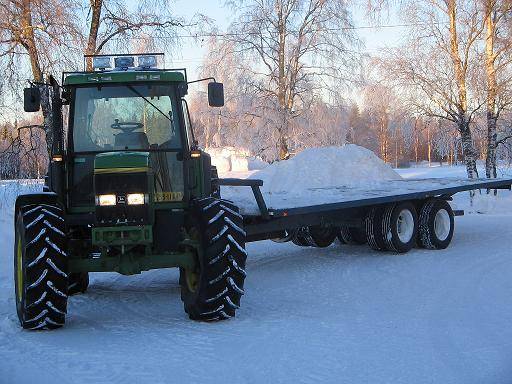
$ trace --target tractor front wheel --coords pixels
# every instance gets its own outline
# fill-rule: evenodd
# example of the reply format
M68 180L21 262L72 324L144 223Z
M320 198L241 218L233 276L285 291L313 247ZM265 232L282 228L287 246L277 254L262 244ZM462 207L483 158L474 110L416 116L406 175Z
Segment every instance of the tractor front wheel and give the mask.
M243 228L243 220L237 207L232 202L212 197L196 200L192 203L192 220L189 230L191 238L197 241L200 246L196 249L197 255L197 266L195 270L180 269L181 296L185 310L193 320L211 321L227 319L233 317L240 304L241 297L244 293L245 267L246 258L245 241L246 233Z
M58 328L64 325L67 307L68 291L68 261L66 251L66 245L65 224L61 209L57 206L42 204L40 205L28 205L21 208L18 213L15 226L14 267L15 293L17 312L21 326L26 329L51 329Z

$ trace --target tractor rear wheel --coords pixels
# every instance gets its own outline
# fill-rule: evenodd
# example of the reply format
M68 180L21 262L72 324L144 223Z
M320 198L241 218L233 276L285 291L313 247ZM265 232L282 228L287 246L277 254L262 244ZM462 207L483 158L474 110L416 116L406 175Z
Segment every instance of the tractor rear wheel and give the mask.
M191 237L199 242L199 247L197 251L197 268L193 270L180 269L181 296L185 310L193 320L211 321L228 319L235 316L235 312L239 308L241 297L244 293L245 265L247 254L245 248L246 233L243 228L243 219L235 205L229 201L208 197L203 199L195 200L192 204L193 223L189 229Z
M89 272L81 272L79 273L72 273L69 275L68 286L68 294L69 296L77 294L86 292L89 284Z
M14 267L15 293L17 312L21 326L26 329L51 329L58 328L64 325L67 308L68 290L68 261L66 252L67 244L65 230L65 224L61 209L54 205L42 204L38 205L28 205L21 208L18 213L15 226Z

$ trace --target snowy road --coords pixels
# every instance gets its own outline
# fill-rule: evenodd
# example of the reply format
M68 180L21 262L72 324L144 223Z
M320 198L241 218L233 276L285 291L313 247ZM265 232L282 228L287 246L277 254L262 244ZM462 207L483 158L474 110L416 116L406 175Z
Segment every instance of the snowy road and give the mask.
M512 261L511 254L512 214L472 214L457 219L453 244L445 251L416 250L401 256L372 252L368 247L334 245L327 249L300 248L293 245L264 242L249 245L248 276L242 306L235 319L221 323L207 324L190 322L184 314L179 296L178 276L175 270L154 271L131 277L109 274L93 274L88 294L70 298L68 320L65 328L52 332L29 332L20 330L15 313L12 277L12 216L4 206L0 218L2 256L0 260L0 383L227 383L296 382L349 383L512 383Z

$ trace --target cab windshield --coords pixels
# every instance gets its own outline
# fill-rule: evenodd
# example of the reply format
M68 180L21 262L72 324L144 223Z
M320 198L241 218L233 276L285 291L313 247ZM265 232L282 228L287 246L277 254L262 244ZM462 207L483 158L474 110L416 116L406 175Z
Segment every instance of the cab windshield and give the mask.
M174 85L144 85L103 86L82 88L77 88L76 93L73 120L73 142L74 152L102 152L112 150L149 150L153 149L178 150L182 148L182 139L179 127L178 110Z

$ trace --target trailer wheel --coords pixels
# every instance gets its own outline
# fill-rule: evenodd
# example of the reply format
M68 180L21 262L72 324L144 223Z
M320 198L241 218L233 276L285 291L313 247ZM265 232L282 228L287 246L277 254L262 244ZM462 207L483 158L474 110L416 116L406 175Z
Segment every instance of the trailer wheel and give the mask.
M79 273L70 273L68 281L68 294L69 296L77 294L86 292L89 284L89 272L81 272Z
M198 264L195 270L180 269L181 296L185 310L193 320L211 321L227 319L235 316L235 311L239 308L246 275L245 268L246 256L245 243L246 233L243 228L243 219L237 207L229 201L208 197L206 198L192 201L192 213L194 222L190 226L189 230L191 237L200 243L197 253Z
M421 247L429 249L446 249L452 240L454 229L454 215L451 207L449 203L443 200L428 200L422 207L420 211L418 245Z
M384 251L387 250L386 241L382 226L384 214L386 207L380 206L376 206L371 208L367 215L365 219L365 225L367 242L372 249L380 251Z
M40 205L28 205L21 208L18 213L15 226L14 268L15 294L17 313L21 326L26 329L55 329L64 325L67 308L68 272L68 261L66 252L67 244L65 232L65 224L61 209L53 205L42 204Z
M403 253L407 252L414 247L416 240L418 224L418 219L415 207L411 202L403 202L387 207L385 210L382 223L387 247L388 250L399 253Z
M293 244L304 247L311 246L313 245L311 240L310 237L309 231L309 227L302 227L297 230L295 235L292 239Z
M366 235L365 231L358 228L353 227L341 226L339 229L337 236L339 241L343 244L356 245L361 245L367 243Z
M331 227L311 226L309 229L309 234L311 239L313 243L312 246L323 248L327 247L333 243L336 238L337 234L336 229Z

